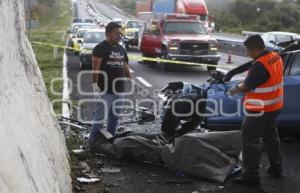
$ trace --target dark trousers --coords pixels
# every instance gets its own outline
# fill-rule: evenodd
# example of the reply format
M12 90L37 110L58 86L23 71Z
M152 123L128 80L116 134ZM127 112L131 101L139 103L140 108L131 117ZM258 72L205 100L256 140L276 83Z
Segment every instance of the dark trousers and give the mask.
M242 125L242 130L241 134L242 140L242 151L244 171L244 177L259 178L260 155L260 151L259 144L260 138L262 138L264 142L265 149L269 158L270 166L281 170L281 164L280 144L280 140L278 135L277 124L277 118L280 112L267 112L262 115L258 116L255 114L250 112L245 118Z

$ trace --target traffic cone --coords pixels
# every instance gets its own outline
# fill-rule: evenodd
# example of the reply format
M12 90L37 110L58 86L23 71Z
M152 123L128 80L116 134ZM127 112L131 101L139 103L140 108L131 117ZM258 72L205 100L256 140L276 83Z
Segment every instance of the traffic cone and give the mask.
M232 60L232 51L230 50L228 54L227 64L228 63L229 64L233 63Z

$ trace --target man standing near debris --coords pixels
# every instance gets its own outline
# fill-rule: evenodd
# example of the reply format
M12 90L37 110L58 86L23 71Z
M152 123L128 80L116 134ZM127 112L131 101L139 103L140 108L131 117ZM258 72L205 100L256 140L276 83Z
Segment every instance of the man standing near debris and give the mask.
M247 49L248 55L255 60L254 61L250 68L247 76L245 80L229 90L228 95L232 96L240 92L245 92L246 94L244 101L244 105L247 113L242 125L241 135L242 139L242 152L244 171L242 177L235 179L235 182L244 185L256 185L260 183L259 173L260 161L260 156L259 141L262 137L268 156L270 165L267 170L270 175L274 177L281 177L282 173L282 166L280 150L280 143L277 128L277 120L280 110L283 106L283 63L279 54L275 52L268 52L265 48L262 38L258 35L255 35L248 38L244 43Z
M93 83L92 84L93 90L95 95L99 95L99 101L100 100L97 104L96 110L94 114L93 124L90 132L89 141L92 142L96 138L100 131L99 130L104 128L105 121L107 124L107 130L114 136L117 127L118 119L118 115L115 113L119 113L116 102L121 98L120 93L124 92L124 82L126 78L131 80L132 77L129 71L127 54L123 47L119 45L121 38L121 27L116 23L112 22L107 25L105 30L106 36L106 40L99 44L93 49L92 58L93 70L92 79ZM100 94L101 91L101 98Z

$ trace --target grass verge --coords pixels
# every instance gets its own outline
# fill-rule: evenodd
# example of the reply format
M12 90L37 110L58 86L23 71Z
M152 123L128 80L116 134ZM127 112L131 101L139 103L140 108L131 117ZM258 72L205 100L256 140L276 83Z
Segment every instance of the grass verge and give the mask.
M65 45L67 37L67 33L66 32L69 27L72 18L71 1L69 0L60 0L60 4L51 6L47 8L45 12L36 13L36 16L39 22L39 27L35 29L31 30L30 34L31 42L35 41L53 44L61 45ZM62 99L63 83L62 77L63 59L64 49L59 49L55 50L54 48L41 45L32 44L33 49L46 86L49 98L52 102L53 108L56 114L61 114L61 102L53 102L54 101ZM40 5L41 7L44 5Z
M60 0L59 10L57 6L49 8L40 9L46 11L35 12L40 25L38 29L31 30L30 36L31 38L31 42L40 42L59 45L65 45L68 37L68 35L66 32L70 25L72 18L72 9L71 11L72 1L70 0ZM50 100L52 101L53 108L56 114L59 115L61 114L61 102L53 102L54 101L62 99L63 83L62 75L63 67L63 62L64 50L59 48L55 52L55 49L51 47L36 44L32 43L33 50L34 52L46 86L48 95ZM73 128L71 133L66 139L66 144L69 151L69 162L71 170L71 176L74 181L78 175L80 166L80 162L75 155L71 153L71 149L78 149L81 145L85 145L86 141L77 133L72 131L77 128ZM63 125L61 130L65 131L66 130ZM40 7L44 5L39 5Z

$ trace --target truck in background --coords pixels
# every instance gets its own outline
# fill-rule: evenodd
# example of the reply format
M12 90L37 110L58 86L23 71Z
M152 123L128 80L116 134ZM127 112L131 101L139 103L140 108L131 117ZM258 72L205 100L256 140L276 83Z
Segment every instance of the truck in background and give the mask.
M143 2L136 2L136 14L138 14L140 12L152 12L153 0L147 0Z
M137 15L137 17L139 21L144 23L144 26L143 26L145 30L149 30L151 26L150 26L152 22L150 21L157 21L161 19L161 17L165 14L159 14L152 12L139 12Z
M159 0L155 1L151 0L146 0L148 1L137 3L136 10L137 15L141 12L153 12L157 14L172 14L176 13L192 15L197 15L199 16L201 21L205 27L209 32L214 32L214 23L209 21L209 16L208 18L209 13L206 4L204 0Z
M208 71L216 69L216 66L221 57L221 56L217 54L217 40L212 35L207 33L204 26L200 21L200 17L197 15L173 14L167 14L161 15L159 21L150 19L149 21L150 28L145 28L140 45L140 51L144 57L160 57L161 59L172 60L176 61L177 60L181 61L196 62L211 64L214 65L207 67ZM174 65L171 63L158 62L157 66L160 70L164 70Z
M129 50L129 46L139 46L139 40L142 34L142 23L138 20L127 20L124 25L123 30L124 38L124 42L127 50Z
M158 25L158 21L161 17L161 15L156 14L153 12L139 12L138 14L137 12L137 17L140 22L142 26L140 29L139 34L138 45L138 49L140 49L142 37L143 37L144 32L148 33L149 32L152 25Z

